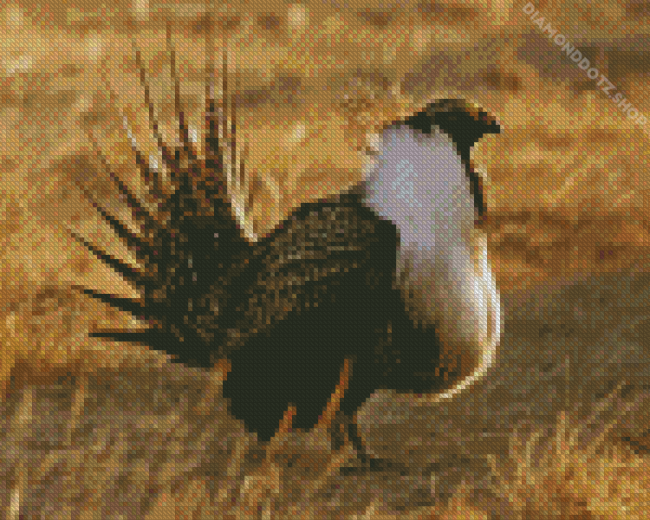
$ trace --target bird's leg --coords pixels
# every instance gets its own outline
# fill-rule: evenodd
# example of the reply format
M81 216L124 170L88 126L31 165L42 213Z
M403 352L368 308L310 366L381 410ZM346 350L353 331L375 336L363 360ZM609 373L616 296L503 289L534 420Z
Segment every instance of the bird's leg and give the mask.
M314 433L326 435L331 441L334 434L333 428L337 428L336 419L340 410L340 404L343 399L345 391L348 387L351 375L352 365L351 360L346 359L341 373L340 381L331 397L323 414L314 428Z
M330 448L324 468L318 470L318 477L307 486L306 499L307 504L323 489L331 477L335 476L339 469L355 456L358 449L351 437L345 439L339 450L332 447L334 434L333 428L345 426L344 422L338 421L341 402L352 375L352 362L346 358L341 374L340 381L325 410L317 424L309 434L311 441L305 444L316 446L326 446ZM318 459L310 457L311 465Z
M265 512L270 511L274 495L278 496L281 491L281 468L276 461L277 457L287 444L288 436L292 428L293 418L296 413L296 407L290 406L284 414L276 434L271 440L266 451L266 456L260 468L251 475L246 477L241 491L244 514L254 516L261 507Z

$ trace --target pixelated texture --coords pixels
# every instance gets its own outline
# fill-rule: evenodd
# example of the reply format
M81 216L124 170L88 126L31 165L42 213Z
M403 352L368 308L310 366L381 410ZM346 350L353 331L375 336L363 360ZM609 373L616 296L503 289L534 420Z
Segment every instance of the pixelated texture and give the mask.
M495 513L515 515L516 507L540 518L566 517L569 512L588 512L597 518L642 518L648 499L647 459L642 444L648 422L647 304L650 286L647 275L610 274L505 298L504 311L508 318L500 345L504 356L490 378L475 389L467 401L414 406L405 399L383 397L379 403L366 404L371 421L361 418L371 431L367 446L386 455L367 460L348 443L333 446L326 430L286 432L276 445L262 446L226 413L218 376L170 363L156 370L148 366L108 371L85 378L61 380L58 385L33 385L13 392L3 403L0 458L2 508L8 508L12 497L20 501L23 514L36 517L45 507L97 508L99 517L121 514L128 518L173 518L191 511L196 518L235 517L247 508L253 516L257 506L282 519L301 511L307 518L342 518L370 511L413 518L451 507L457 518L466 518L470 511L488 518ZM637 454L611 442L619 436L629 437ZM408 439L409 454L390 433ZM593 322L602 322L596 341ZM559 414L568 409L563 423Z
M489 517L496 513L533 517L643 518L647 509L647 400L647 278L637 271L646 269L648 132L631 121L522 13L523 2L445 4L416 1L392 5L241 3L218 4L141 2L5 4L2 9L0 125L2 145L0 328L3 382L15 377L3 405L0 508L10 517L69 517L84 507L81 517L234 518L261 516L335 518L358 514L427 517L439 513L442 500L448 518ZM280 430L277 447L258 446L226 412L219 395L221 369L211 375L170 364L145 348L89 337L89 330L144 327L135 319L77 291L78 286L135 300L138 292L69 233L86 237L113 257L135 266L137 257L92 205L99 202L138 232L123 194L107 176L111 170L153 211L159 202L137 165L143 161L163 171L162 195L170 179L154 135L132 44L141 49L163 142L179 144L168 43L175 51L188 133L201 149L207 142L202 124L210 27L216 27L215 56L229 43L241 142L249 144L247 168L237 185L243 230L262 236L302 203L341 192L361 178L366 137L389 122L413 113L435 98L466 98L496 114L505 131L480 142L472 158L484 173L490 255L503 297L505 326L499 352L506 353L486 380L449 406L382 393L364 407L360 434L381 456L357 455L345 429L327 436L327 428L344 427L336 413L310 434ZM554 27L568 36L644 114L648 114L647 4L541 2L536 6ZM529 411L556 427L551 444L542 442L544 429L526 441L513 426ZM568 414L557 413L568 394L584 423L578 445L563 430ZM639 453L626 455L612 441L621 439ZM196 415L193 405L204 395L204 414ZM567 369L571 392L559 391ZM69 382L56 381L70 372L77 375ZM169 43L165 22L170 20L173 37ZM140 145L140 157L133 151L132 138Z

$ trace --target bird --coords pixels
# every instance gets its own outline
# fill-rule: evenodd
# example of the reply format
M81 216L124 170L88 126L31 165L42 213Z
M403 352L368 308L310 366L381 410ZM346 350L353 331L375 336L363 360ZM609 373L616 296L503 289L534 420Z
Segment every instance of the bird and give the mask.
M212 369L216 363L227 359L230 368L221 388L231 414L264 444L274 436L288 407L296 407L292 427L306 431L318 423L339 381L346 361L352 361L352 372L341 405L341 413L350 417L377 388L389 388L405 392L426 392L436 388L439 341L435 326L413 319L395 282L401 241L412 231L400 219L402 206L383 206L361 191L340 192L318 201L301 204L269 234L251 243L239 225L228 179L237 175L233 169L246 167L231 158L247 159L239 148L234 113L214 100L215 85L206 86L206 117L205 156L200 156L192 139L179 98L179 82L175 75L175 109L180 147L166 142L159 132L143 64L136 50L135 54L153 134L172 182L171 194L165 192L159 169L145 158L136 140L130 135L138 169L147 182L158 209L154 211L118 177L98 145L93 142L98 158L133 214L134 226L127 226L91 193L85 191L98 213L135 255L143 269L137 269L73 231L71 236L141 292L141 298L130 299L81 287L82 293L139 319L146 329L92 330L89 336L140 345L164 353L170 361L201 369ZM446 119L434 110L412 117L405 126L424 135L436 117L456 134L460 158L487 129L483 120L468 119L456 121L451 111ZM396 173L381 167L365 186L380 194L382 178L391 179ZM388 127L383 136L388 153L382 164L390 164L392 130ZM424 156L410 159L426 166L426 146L411 150ZM226 71L222 90L227 98ZM176 66L172 49L172 73Z

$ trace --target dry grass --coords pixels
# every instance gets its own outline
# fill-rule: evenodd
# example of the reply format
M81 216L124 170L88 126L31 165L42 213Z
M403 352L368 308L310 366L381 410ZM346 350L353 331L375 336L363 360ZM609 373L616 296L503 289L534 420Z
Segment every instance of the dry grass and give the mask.
M614 402L624 385L622 384L599 403L593 416L580 424L574 423L564 411L558 416L554 434L544 443L545 433L542 429L527 434L522 427L512 436L509 456L503 459L490 455L488 461L493 477L491 492L500 506L496 511L475 498L475 489L463 479L451 498L433 507L415 508L404 514L380 514L381 498L372 499L362 512L347 514L341 510L337 518L461 520L503 518L540 520L555 519L605 519L610 520L643 518L650 503L650 459L634 452L628 444L612 442L609 435L630 408L619 410L616 418L608 423L597 438L586 443L582 441L597 415ZM266 459L258 471L245 477L239 495L234 518L325 518L319 507L319 493L328 481L336 476L339 468L353 461L356 454L349 440L338 451L329 451L325 457L318 448L310 454L320 453L320 466L315 479L305 484L301 501L293 502L288 496L286 485L289 468L282 462L289 453L297 454L290 435L293 410L288 410L276 436L266 452ZM312 441L304 444L322 449L329 441L327 432L331 426L346 384L347 374L344 375L323 418L315 430L306 435ZM176 497L176 512L191 509L197 495L189 490L205 491L200 483L190 482L183 493ZM231 506L231 497L222 493L209 511L225 514ZM187 518L208 518L195 507L196 515ZM155 510L148 518L161 518L159 510ZM229 464L237 464L235 457Z
M538 432L525 439L515 435L512 444L513 450L508 464L503 464L490 456L490 462L497 479L494 491L507 499L517 519L606 519L610 520L643 518L650 504L650 463L647 457L633 454L630 448L620 444L605 443L599 440L583 448L579 447L578 438L582 429L578 426L571 428L567 427L567 416L564 411L559 417L555 435L541 459L534 463L532 455L542 434ZM506 465L513 465L515 469L507 470Z
M617 411L617 417L604 427L599 436L585 445L581 440L596 419L596 415L614 401L624 386L623 382L599 404L594 415L582 424L574 423L566 411L560 412L554 434L547 446L540 443L544 432L538 431L528 436L518 432L512 437L510 459L504 463L489 455L489 461L496 479L494 491L507 499L519 519L533 518L542 520L575 518L586 519L640 519L650 505L650 462L648 458L633 453L630 446L606 440L619 421L632 407L627 407ZM542 454L539 458L533 455L541 447Z

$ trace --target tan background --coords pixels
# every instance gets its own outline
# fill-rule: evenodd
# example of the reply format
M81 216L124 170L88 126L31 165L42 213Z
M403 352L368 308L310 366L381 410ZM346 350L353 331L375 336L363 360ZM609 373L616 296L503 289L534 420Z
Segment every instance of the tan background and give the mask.
M165 138L172 141L173 87L165 38L165 23L170 21L181 83L181 100L200 136L207 58L213 51L217 71L224 48L230 49L229 76L242 138L249 146L248 183L254 195L251 219L258 234L269 230L298 203L344 189L361 176L361 149L366 133L439 97L461 97L477 103L499 118L504 132L485 138L474 152L477 166L486 172L490 250L499 286L504 293L555 277L632 268L647 271L648 207L647 181L649 125L637 126L521 12L525 2L382 2L382 7L368 7L368 2L258 2L206 3L137 1L133 2L14 2L2 4L0 51L1 167L0 218L3 371L6 378L16 358L29 359L28 372L42 374L46 365L58 373L76 362L90 367L119 363L127 347L87 339L87 328L104 320L125 321L67 288L74 283L134 296L129 287L68 237L69 229L80 230L121 257L129 256L80 193L79 181L103 201L113 197L89 135L93 137L113 168L138 188L134 156L121 123L124 114L145 153L156 153L132 51L132 42L141 50ZM643 115L650 116L647 87L650 68L647 5L639 2L581 3L539 2L536 6L556 30L566 35ZM214 39L209 36L210 17L216 30Z

